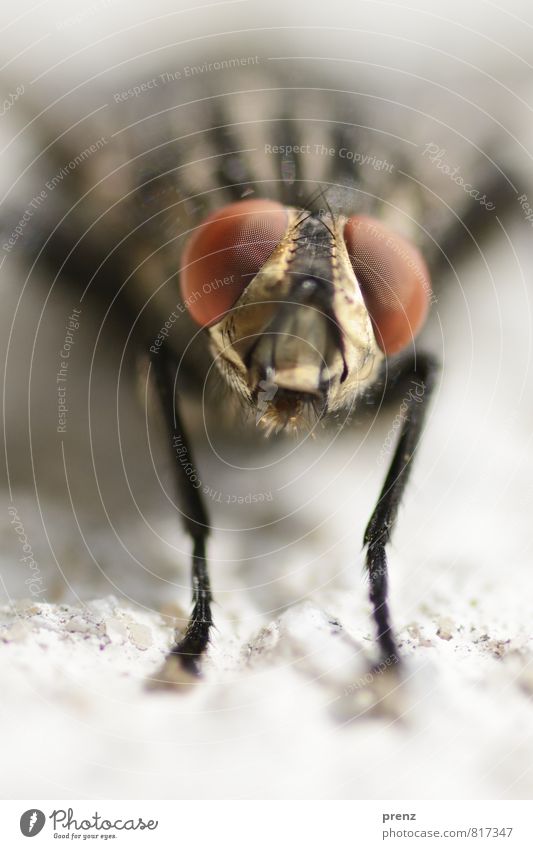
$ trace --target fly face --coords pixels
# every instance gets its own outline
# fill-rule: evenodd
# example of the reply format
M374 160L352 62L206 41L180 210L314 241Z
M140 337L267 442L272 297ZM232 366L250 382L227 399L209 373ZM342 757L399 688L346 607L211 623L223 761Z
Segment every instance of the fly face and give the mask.
M185 301L194 318L208 329L214 359L230 387L245 403L256 420L269 432L311 425L316 418L353 404L359 394L376 380L388 343L393 343L390 322L398 332L398 314L404 311L412 338L411 318L420 319L404 296L398 300L398 271L384 279L383 256L392 252L381 230L373 233L373 256L367 256L368 228L365 218L336 216L331 212L316 214L270 201L251 200L234 203L215 213L192 236L183 256L181 280ZM388 265L402 266L400 251Z
M217 363L230 383L252 407L258 421L270 431L283 428L296 429L303 424L310 424L314 418L348 404L365 385L381 357L375 341L370 319L358 284L350 264L342 236L341 221L335 222L331 216L314 216L302 210L289 209L287 231L264 265L252 279L229 313L210 328L211 344Z

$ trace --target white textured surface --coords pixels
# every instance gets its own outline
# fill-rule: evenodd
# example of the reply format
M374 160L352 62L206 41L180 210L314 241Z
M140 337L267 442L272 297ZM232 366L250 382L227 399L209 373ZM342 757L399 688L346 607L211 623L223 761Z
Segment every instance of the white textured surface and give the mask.
M236 798L515 797L531 796L531 703L533 680L531 645L523 629L487 616L483 604L459 614L455 601L441 597L432 610L431 601L399 635L409 658L409 681L374 707L362 659L368 644L358 627L341 632L322 608L310 602L298 604L241 642L234 633L216 639L205 681L180 694L160 694L145 690L144 677L155 673L170 637L159 616L130 610L110 597L79 607L19 604L16 611L2 615L3 753L10 765L8 784L1 791L9 796ZM348 606L343 595L331 597L329 610L341 611Z

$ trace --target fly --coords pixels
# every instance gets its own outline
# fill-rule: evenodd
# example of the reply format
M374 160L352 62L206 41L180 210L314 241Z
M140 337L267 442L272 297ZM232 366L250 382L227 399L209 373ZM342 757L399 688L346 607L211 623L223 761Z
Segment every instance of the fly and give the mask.
M330 207L318 214L269 200L240 200L214 212L192 233L183 254L180 278L183 299L196 322L205 330L214 360L231 392L238 396L251 421L271 435L283 430L298 431L338 410L350 408L382 382L385 367L392 370L389 388L416 382L421 391L409 399L396 449L379 499L365 531L366 563L380 655L377 663L398 667L399 657L388 610L386 546L389 542L421 432L437 368L432 356L415 350L413 341L425 319L431 292L428 269L418 250L378 221L365 217L334 214ZM193 611L185 633L172 650L160 675L164 683L180 681L184 670L198 675L202 656L208 647L213 620L206 548L209 526L208 512L181 459L175 466L178 486L184 500L185 528L192 539ZM164 344L150 358L172 443L179 442L189 463L194 463L174 390L177 364L170 348ZM211 283L221 277L229 282L222 288Z

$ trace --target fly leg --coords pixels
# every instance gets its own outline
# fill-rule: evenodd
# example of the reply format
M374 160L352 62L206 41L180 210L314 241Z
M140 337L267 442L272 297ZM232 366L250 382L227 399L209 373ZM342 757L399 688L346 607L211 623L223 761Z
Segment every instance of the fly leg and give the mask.
M195 468L187 437L180 416L175 390L176 364L163 345L157 353L151 356L151 364L155 377L155 383L165 418L174 461L175 478L183 525L193 544L192 561L192 597L193 609L184 635L171 650L164 668L164 683L180 680L180 670L197 676L201 670L199 662L208 647L210 631L212 624L211 603L212 599L206 557L206 544L209 531L208 515L199 490L191 478L190 469Z
M379 666L383 668L399 663L399 656L394 636L392 632L388 604L388 587L386 546L390 539L399 507L410 473L413 457L420 438L429 401L439 366L431 355L418 352L404 357L393 366L393 374L386 390L393 390L395 397L398 392L403 392L403 420L397 444L379 499L365 531L364 542L367 549L366 562L370 585L370 598L373 609L373 616L377 629L377 638L380 654Z

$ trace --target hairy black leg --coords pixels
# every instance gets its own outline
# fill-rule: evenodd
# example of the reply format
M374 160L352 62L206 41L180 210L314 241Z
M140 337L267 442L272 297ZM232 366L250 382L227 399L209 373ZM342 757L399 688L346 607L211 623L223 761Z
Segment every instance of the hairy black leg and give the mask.
M418 352L403 358L392 366L392 389L396 395L403 390L402 407L402 424L396 448L377 504L365 531L364 542L367 549L366 561L370 585L370 598L373 608L373 615L377 628L377 638L380 651L380 664L392 665L399 662L397 649L391 626L388 606L386 546L390 539L401 500L409 477L413 456L420 438L428 404L438 367L436 360L430 355Z
M163 410L171 442L179 500L182 510L182 519L185 529L193 540L192 569L192 594L193 610L183 637L171 650L170 657L176 659L187 672L199 674L199 660L207 648L212 620L210 604L212 600L206 558L206 544L209 531L209 519L196 481L199 475L191 473L196 469L179 412L175 391L176 364L163 345L159 351L151 356L151 363L154 373L156 386Z

